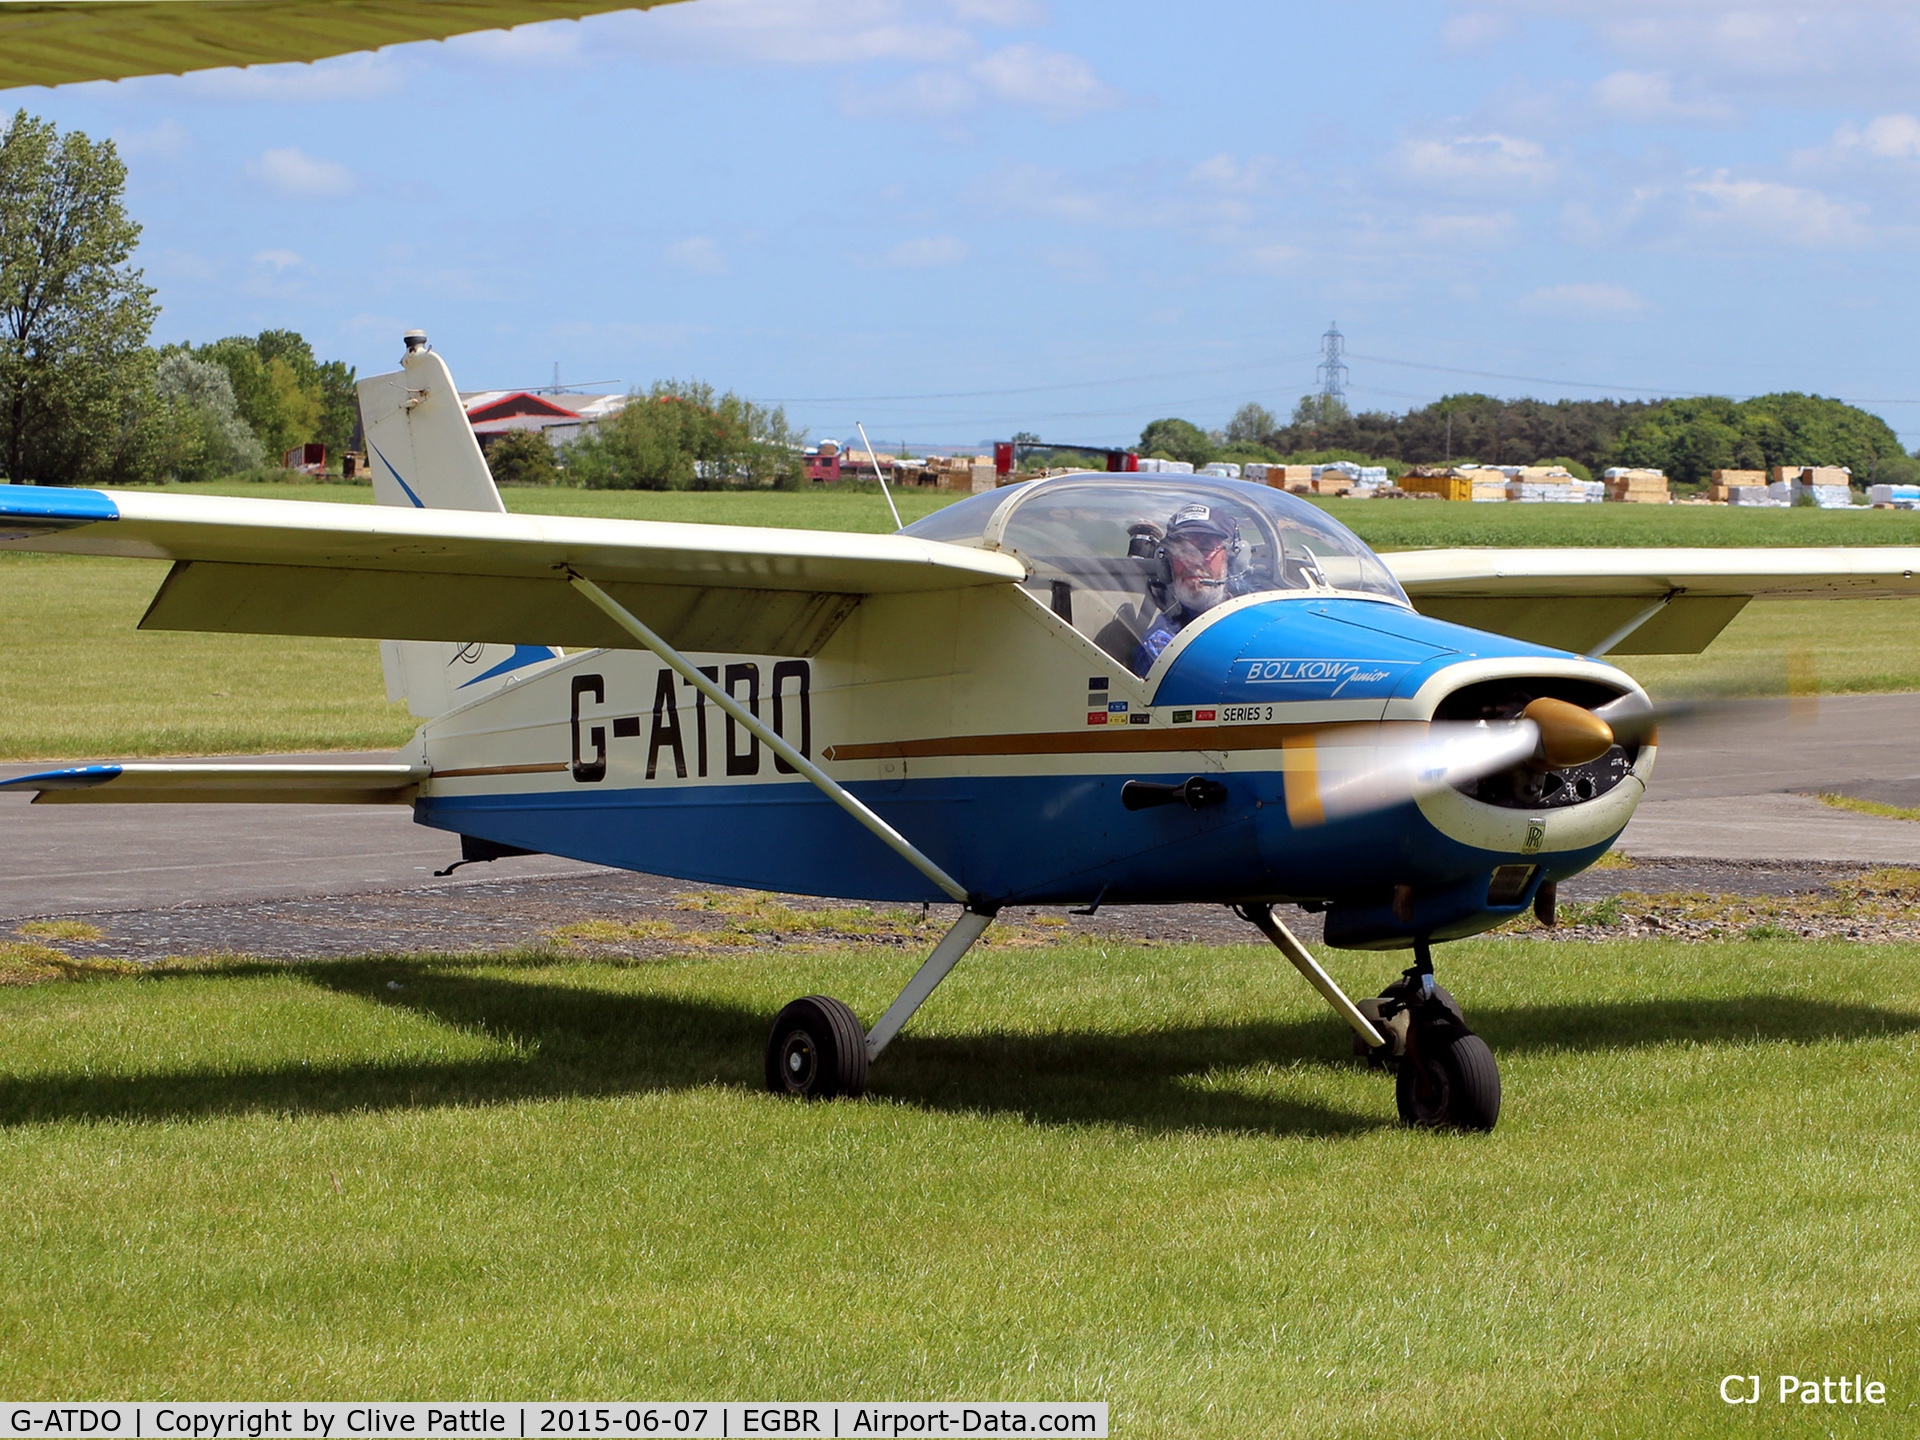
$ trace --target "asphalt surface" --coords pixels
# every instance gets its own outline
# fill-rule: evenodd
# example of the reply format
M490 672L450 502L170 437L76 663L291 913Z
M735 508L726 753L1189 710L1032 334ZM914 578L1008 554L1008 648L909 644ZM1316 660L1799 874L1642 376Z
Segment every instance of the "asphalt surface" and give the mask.
M1636 858L1711 857L1726 860L1920 865L1920 823L1858 814L1826 806L1817 797L1824 792L1906 807L1920 807L1920 695L1899 694L1746 702L1707 712L1685 723L1663 727L1651 788L1618 846Z
M695 886L548 857L512 858L435 875L459 857L455 837L413 824L407 807L321 806L37 805L9 793L0 799L0 925L59 914L101 916L116 952L136 956L235 950L286 955L418 949L492 949L536 939L549 928L585 916L620 916L666 905ZM1817 892L1833 877L1881 864L1920 865L1920 824L1835 810L1818 801L1822 790L1897 804L1920 804L1920 694L1755 703L1728 709L1664 730L1653 787L1619 847L1641 862L1634 871L1590 871L1565 888L1567 899L1652 888L1774 895ZM1075 929L1163 940L1245 938L1245 926L1220 910L1110 907L1094 918L1071 917ZM1311 943L1319 925L1304 915L1295 928ZM0 766L0 777L49 767Z

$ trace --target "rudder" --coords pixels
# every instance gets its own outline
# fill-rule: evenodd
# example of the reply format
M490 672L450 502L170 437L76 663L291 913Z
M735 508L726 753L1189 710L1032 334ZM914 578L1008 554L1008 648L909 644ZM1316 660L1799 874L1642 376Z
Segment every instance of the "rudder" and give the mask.
M409 331L401 370L359 380L357 391L377 504L414 508L504 512L504 506L445 361L430 349L423 331ZM526 667L561 657L561 651L545 646L469 645L421 641L382 641L381 656L389 700L405 700L416 718L433 718L515 682Z

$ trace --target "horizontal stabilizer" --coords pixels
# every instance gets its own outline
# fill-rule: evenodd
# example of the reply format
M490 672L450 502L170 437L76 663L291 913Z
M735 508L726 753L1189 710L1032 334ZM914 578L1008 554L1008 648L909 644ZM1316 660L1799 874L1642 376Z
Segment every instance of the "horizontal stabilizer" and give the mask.
M260 803L283 804L408 804L430 772L425 765L383 764L126 763L71 768L0 781L0 791L38 791L34 803Z

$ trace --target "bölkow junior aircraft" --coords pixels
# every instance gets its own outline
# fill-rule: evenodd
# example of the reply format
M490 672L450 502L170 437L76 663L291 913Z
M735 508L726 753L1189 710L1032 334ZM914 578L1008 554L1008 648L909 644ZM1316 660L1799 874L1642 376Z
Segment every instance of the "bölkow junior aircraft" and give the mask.
M359 382L377 506L0 486L0 547L171 560L142 629L378 638L390 693L426 721L392 764L284 766L152 763L83 766L6 782L50 802L199 801L409 803L418 822L457 834L469 859L539 851L692 881L872 901L958 903L959 919L870 1029L837 999L809 995L781 1010L765 1048L768 1087L803 1097L860 1094L873 1061L1006 905L1229 904L1282 951L1354 1031L1359 1049L1396 1071L1399 1113L1410 1124L1491 1129L1501 1100L1494 1058L1434 976L1431 943L1479 933L1531 908L1550 922L1556 885L1606 852L1643 797L1655 758L1654 706L1605 653L1698 650L1753 596L1915 593L1916 549L1423 551L1382 557L1307 502L1259 485L1202 476L1065 474L963 499L890 536L506 514L442 358L412 331L400 369ZM1353 1002L1273 913L1282 903L1322 912L1329 946L1414 950L1414 964L1380 996Z

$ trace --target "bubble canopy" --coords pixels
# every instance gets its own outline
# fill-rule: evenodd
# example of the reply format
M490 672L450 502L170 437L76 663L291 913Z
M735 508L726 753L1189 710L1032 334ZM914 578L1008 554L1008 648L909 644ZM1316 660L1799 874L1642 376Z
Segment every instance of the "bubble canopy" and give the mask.
M1383 563L1353 533L1314 506L1282 491L1247 482L1186 475L1124 479L1088 472L1031 481L957 502L901 530L909 536L1013 553L1030 567L1026 588L1123 663L1143 672L1152 657L1139 651L1157 627L1178 629L1198 607L1182 607L1169 559L1187 534L1226 553L1214 563L1212 604L1246 595L1359 596L1408 606L1406 596Z

